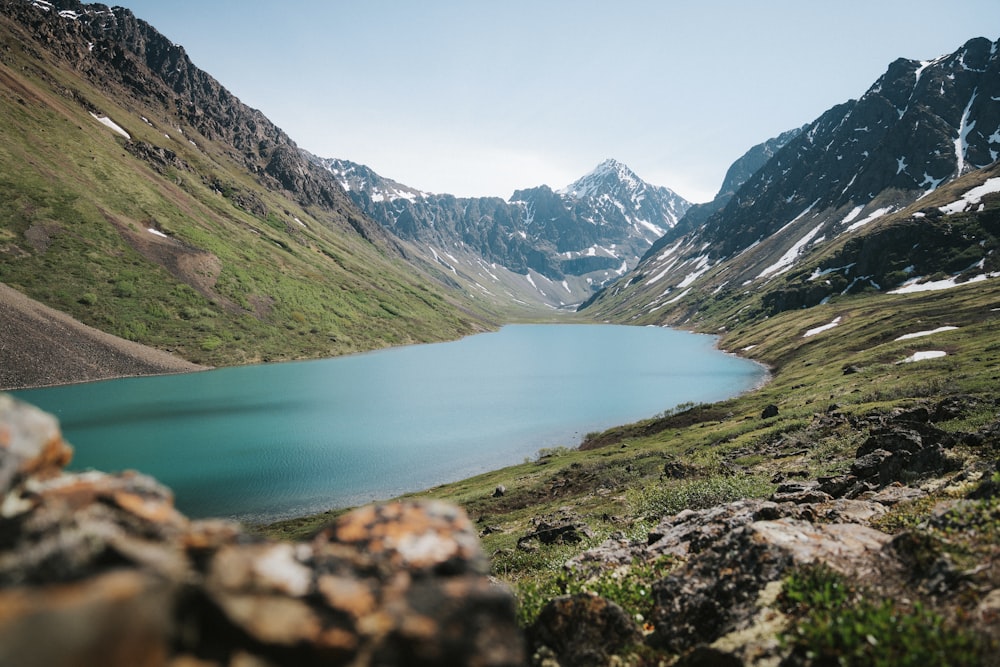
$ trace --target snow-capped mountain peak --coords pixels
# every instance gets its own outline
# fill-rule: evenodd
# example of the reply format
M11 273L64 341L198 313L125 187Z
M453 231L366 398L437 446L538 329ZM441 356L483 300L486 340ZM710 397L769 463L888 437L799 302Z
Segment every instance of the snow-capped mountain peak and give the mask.
M614 159L610 158L600 163L594 170L573 183L558 191L559 194L577 198L595 197L604 194L617 194L623 191L639 194L647 185L626 165Z

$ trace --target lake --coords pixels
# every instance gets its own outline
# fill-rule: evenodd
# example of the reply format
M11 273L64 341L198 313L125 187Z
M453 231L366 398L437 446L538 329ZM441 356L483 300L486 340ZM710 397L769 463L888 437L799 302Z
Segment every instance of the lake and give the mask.
M402 347L332 359L227 368L189 374L124 379L14 392L19 397L56 415L75 452L70 469L137 470L154 476L174 491L178 508L190 517L222 516L260 522L385 499L535 458L541 448L578 445L586 433L650 417L682 403L719 401L754 387L766 374L759 365L716 350L713 337L662 328L607 325L514 325L452 342Z

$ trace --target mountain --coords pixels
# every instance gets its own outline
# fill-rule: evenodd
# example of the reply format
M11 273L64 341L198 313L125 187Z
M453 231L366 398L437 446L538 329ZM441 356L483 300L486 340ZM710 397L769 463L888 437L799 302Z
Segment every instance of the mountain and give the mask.
M614 160L606 160L588 174L559 191L543 186L516 191L508 201L498 197L466 198L422 192L378 175L368 167L345 160L317 158L317 162L334 174L353 201L362 211L399 237L433 250L436 257L446 256L449 270L463 264L467 270L480 270L484 263L528 279L535 289L530 297L557 306L584 300L598 287L634 266L651 244L677 223L691 204L669 189L644 182L626 166Z
M735 194L737 190L774 156L774 154L801 132L803 128L797 128L782 133L777 137L768 140L752 147L732 164L727 171L720 189L712 201L702 204L695 204L690 207L679 222L666 234L653 243L642 259L659 251L673 238L700 226L710 217L725 207Z
M0 0L0 282L102 331L169 351L195 362L213 365L332 355L403 343L451 338L489 327L472 302L423 254L359 212L336 180L259 111L246 106L212 77L195 66L184 51L126 9L66 0Z
M996 161L1000 147L1000 57L997 43L976 37L951 54L930 61L896 60L860 99L840 103L797 132L738 188L721 209L701 219L683 219L659 241L634 271L608 287L587 306L597 314L680 323L701 317L707 307L720 308L726 299L760 315L815 305L842 294L867 288L887 292L921 276L995 270L991 214L976 217L955 203L984 182L983 169ZM959 218L969 225L965 237L949 230Z

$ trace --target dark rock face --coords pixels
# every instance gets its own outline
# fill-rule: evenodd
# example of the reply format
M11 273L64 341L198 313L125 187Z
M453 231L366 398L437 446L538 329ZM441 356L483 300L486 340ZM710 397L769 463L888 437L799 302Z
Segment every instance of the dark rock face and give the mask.
M24 667L95 665L121 667L188 664L207 665L524 665L523 642L515 620L512 593L487 578L488 564L469 521L460 509L441 503L396 503L362 508L341 517L309 543L276 543L253 537L225 521L190 521L174 510L171 492L143 474L62 473L70 453L52 417L0 394L0 648L0 664Z
M675 227L653 244L642 259L652 256L673 242L679 237L696 229L725 207L739 189L782 148L799 134L803 128L795 128L752 147L732 164L727 171L719 191L711 202L692 205L687 211Z
M776 230L755 221L769 220L779 227L814 202L813 210L817 211L867 203L884 190L921 191L994 162L988 135L1000 124L1000 106L992 99L1000 96L1000 59L986 38L976 38L945 58L929 63L897 59L861 98L836 106L807 126L744 185L719 219L710 221L705 232L718 242L713 251L725 256L737 252ZM964 147L957 154L954 140L966 128Z
M909 279L931 276L940 271L960 278L997 270L996 252L1000 219L995 211L964 212L960 227L951 222L955 216L933 205L907 219L865 228L870 222L897 212L959 178L984 169L983 179L970 178L968 191L996 173L995 131L1000 122L1000 49L986 38L975 38L948 56L929 62L899 59L859 98L835 106L795 134L734 191L707 205L695 207L646 253L639 265L582 307L621 310L623 301L634 311L663 307L664 322L685 322L706 300L738 294L735 287L786 275L765 290L761 312L770 313L815 306L831 296L870 289L891 290ZM832 245L836 250L819 263L806 264L807 255ZM849 233L843 244L831 242Z

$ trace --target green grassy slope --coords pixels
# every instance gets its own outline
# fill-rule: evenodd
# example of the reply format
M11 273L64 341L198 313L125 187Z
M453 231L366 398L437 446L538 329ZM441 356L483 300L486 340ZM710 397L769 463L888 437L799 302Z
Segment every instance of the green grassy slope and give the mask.
M389 239L366 239L352 228L354 211L300 206L285 192L268 188L231 158L232 148L202 136L160 107L137 108L135 100L96 88L64 62L32 44L31 39L7 18L0 20L0 281L104 331L173 352L198 363L217 365L332 355L386 346L451 338L488 327L459 295L407 261ZM128 140L93 116L109 117L131 136Z

